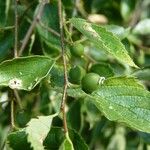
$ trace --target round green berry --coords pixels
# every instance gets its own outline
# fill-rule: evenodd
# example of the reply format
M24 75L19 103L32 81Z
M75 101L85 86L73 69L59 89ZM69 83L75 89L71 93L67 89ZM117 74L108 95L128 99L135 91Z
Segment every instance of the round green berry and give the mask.
M84 46L82 44L78 43L74 43L74 44L70 46L70 51L73 56L77 57L81 57L84 53Z
M98 74L94 73L90 73L86 74L83 78L81 82L82 90L86 92L87 93L91 93L98 88L99 84L99 82L100 76Z

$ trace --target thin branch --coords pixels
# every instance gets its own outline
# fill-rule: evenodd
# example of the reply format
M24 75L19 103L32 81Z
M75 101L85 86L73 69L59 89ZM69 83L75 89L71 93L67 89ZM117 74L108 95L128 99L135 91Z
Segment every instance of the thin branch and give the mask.
M10 90L10 108L11 106L10 110L11 122L11 126L12 130L18 129L15 125L15 116L14 118L15 114L14 115L15 111L15 108L14 110L15 102L15 98L12 90Z
M15 39L14 52L14 57L18 57L18 4L19 0L15 0Z
M28 12L31 8L36 2L36 0L34 0L31 2L30 3L26 9L25 9L23 13L19 18L19 22L20 24L24 21L23 20Z
M39 25L44 29L56 36L59 37L60 37L60 34L56 31L49 27L44 24L43 22L39 21ZM64 41L69 44L71 44L68 40L64 38Z
M77 14L76 4L77 5L76 3L78 2L78 0L74 0L74 5L72 13L72 18L76 16ZM69 27L69 31L72 37L73 29L73 24L70 23Z
M27 55L31 55L32 48L35 40L35 34L32 34L31 39L31 41L29 47L29 54Z
M18 4L19 0L14 0L14 5L15 9L14 7L15 15L15 34L14 37L15 35L14 39L15 37L14 50L14 56L15 58L18 57ZM11 106L10 110L11 108L11 124L13 130L15 128L14 113L14 99L11 93L11 101L10 106L11 104L10 108Z
M132 43L134 44L139 48L145 50L146 51L150 50L150 47L149 47L142 45L136 44L138 43Z
M88 14L85 10L84 7L84 2L81 0L76 0L75 6L77 10L82 16L83 18L87 18Z
M98 62L95 60L89 55L85 53L84 56L88 59L90 59L88 60L94 63Z
M11 99L11 127L14 128L15 128L14 117L14 99Z
M8 26L6 27L1 27L0 30L1 31L14 29L16 27L14 26Z
M21 110L23 110L22 103L21 104L21 99L17 90L16 89L12 90L14 91L14 95L16 99L16 101L19 106Z
M130 25L133 29L134 27L137 23L139 19L143 8L141 7L143 7L142 4L142 0L138 0L140 1L137 1L135 8L135 10L133 14L132 15L131 22L130 20L129 27Z
M14 10L15 12L15 36L14 34L15 38L14 36L15 41L14 46L14 58L17 58L18 56L18 4L19 0L14 0L15 6ZM11 94L11 124L12 128L15 128L14 113L14 102L16 98L16 101L18 104L21 110L23 109L22 107L21 100L19 96L18 91L14 89L14 91L13 89L14 94ZM15 95L15 99L14 97Z
M88 40L86 37L84 37L79 40L75 41L75 43L82 43Z
M63 122L64 132L67 133L68 131L66 117L65 107L67 95L68 78L67 75L67 67L65 54L64 41L63 25L63 20L62 9L62 5L61 0L58 0L58 11L59 15L60 31L60 39L61 43L62 57L63 61L64 73L64 84L63 93L61 106L61 110L63 114Z
M39 8L37 15L35 16L31 25L29 29L22 42L22 45L19 52L19 56L21 56L27 44L34 29L37 23L38 21L39 23L40 18L41 18L44 7L46 3L49 3L45 0L43 0L40 5Z
M64 24L64 29L67 36L67 40L71 39L70 40L71 44L73 44L73 42L70 31L69 32L66 24Z
M58 32L47 26L40 21L39 22L40 26L49 32L58 37L60 37L60 34Z

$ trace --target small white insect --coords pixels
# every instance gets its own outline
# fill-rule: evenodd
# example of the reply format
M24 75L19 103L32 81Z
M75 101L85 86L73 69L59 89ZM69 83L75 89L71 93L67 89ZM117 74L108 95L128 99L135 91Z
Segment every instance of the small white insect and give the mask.
M99 80L98 84L99 82L99 86L100 85L104 83L105 79L105 77L100 77Z
M11 89L20 89L18 88L22 87L22 80L15 78L13 80L12 78L9 82L9 84L8 84Z

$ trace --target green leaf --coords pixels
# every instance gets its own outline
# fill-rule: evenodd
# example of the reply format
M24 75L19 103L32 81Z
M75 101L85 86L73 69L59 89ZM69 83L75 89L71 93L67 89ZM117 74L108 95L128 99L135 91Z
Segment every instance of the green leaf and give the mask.
M60 150L74 150L73 145L70 139L68 134L66 134L66 138L61 145L59 149Z
M57 116L57 114L53 114L55 115L45 116L41 116L36 119L31 119L31 121L27 124L28 126L26 128L27 138L28 142L32 143L31 144L31 147L36 150L44 150L43 142L45 139L47 135L51 128L52 121L55 116Z
M6 56L6 54L7 56L10 50L13 45L13 36L10 32L10 34L6 34L2 35L5 37L1 38L0 39L0 61L4 59Z
M5 26L6 20L6 13L5 15L6 10L5 12L6 6L6 2L2 0L0 0L0 16L2 17L0 21L0 27L1 27Z
M28 57L23 57L17 58L10 60L5 61L0 64L0 86L8 86L13 89L21 89L29 91L33 89L42 79L48 75L54 63L54 60L50 60L50 58L42 56L30 56Z
M50 92L51 88L50 90L49 84L46 83L48 82L42 82L42 84L40 86L40 94L41 92L40 97L39 106L38 106L40 110L40 114L41 113L44 115L48 115L53 113L52 110L53 112L52 108L50 96L52 95Z
M58 150L60 146L66 138L64 135L64 133L62 129L62 128L57 127L53 127L50 131L44 142L44 146L45 145L47 150ZM71 129L70 128L68 132L69 134L70 140L71 140L73 144L74 150L88 150L88 147L82 138L75 130Z
M27 134L26 134L24 129L22 130L10 133L7 138L8 143L10 147L14 150L32 150L30 147L30 145L27 141Z
M128 54L124 46L120 41L119 38L112 33L108 31L103 27L93 24L89 23L82 19L77 18L74 18L70 19L70 22L83 34L92 42L98 47L105 50L111 54L116 58L122 62L134 67L137 67L132 60Z
M44 52L47 52L45 53L50 54L56 52L56 53L60 52L60 42L59 37L48 31L47 28L50 28L59 33L59 23L58 10L57 3L56 1L52 1L52 2L45 5L44 8L41 19L40 18L40 22L45 26L45 28L43 27L39 24L37 24L36 28L38 33L40 36L40 37L44 43L43 46ZM38 10L40 5L38 5L36 10L35 12L35 16L38 12Z
M88 146L87 145L83 139L75 130L71 129L69 131L69 136L73 144L75 150L88 150Z
M144 35L149 34L150 34L150 26L149 28L150 23L150 19L145 19L141 21L135 26L134 30L133 28L133 33L138 34Z
M82 103L81 102L83 101L77 100L75 101L74 101L70 107L68 112L67 113L67 122L69 127L75 129L77 131L79 131L81 126L81 119L82 121L81 116L81 109Z
M64 139L65 139L64 134L62 130L62 128L58 127L52 127L45 140L44 141L44 145L47 150L54 150L52 149L57 150L58 150L60 146Z
M64 83L64 78L63 67L62 66L54 65L54 66L51 71L51 76L50 81L51 79L51 85L54 86L63 87Z
M144 132L150 132L150 94L138 81L131 77L113 77L115 78L110 78L106 80L105 80L103 85L99 86L99 89L95 91L91 94L90 100L96 105L99 110L103 112L106 117L110 120L124 123L131 127Z

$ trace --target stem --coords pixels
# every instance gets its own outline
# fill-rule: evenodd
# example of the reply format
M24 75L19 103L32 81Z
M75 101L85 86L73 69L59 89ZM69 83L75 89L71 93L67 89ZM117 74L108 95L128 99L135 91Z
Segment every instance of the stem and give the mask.
M27 44L34 29L37 23L40 19L41 18L44 7L47 2L46 0L43 0L40 5L39 8L37 15L35 16L29 29L23 40L22 45L19 52L19 56L22 55L23 52Z
M21 110L23 110L22 103L21 104L21 99L17 90L16 89L12 90L14 91L14 95L16 99L16 101L19 106Z
M31 55L32 48L35 41L35 34L32 34L31 38L31 42L29 46L29 51L28 55Z
M79 1L75 0L74 1L74 6L72 14L72 18L76 16L77 15L77 11L76 7L75 7L77 2ZM70 23L69 27L69 31L72 37L73 29L73 24Z
M73 39L72 41L71 33L68 31L67 26L68 25L64 24L64 29L66 34L68 38L67 40L71 39L70 40L71 44L73 44Z
M25 9L23 13L19 18L19 23L21 24L22 23L24 18L25 18L25 16L31 8L36 2L36 0L34 0L31 2L30 3L26 9Z
M49 27L44 24L42 23L44 22L39 21L39 25L44 29L56 36L59 37L60 37L60 34L56 31ZM68 40L64 38L64 41L69 44L71 44Z
M137 23L139 19L143 8L142 4L142 0L138 0L140 1L137 1L135 8L135 10L133 14L132 15L131 22L130 20L129 27L130 25L133 29L134 27Z
M15 128L14 117L14 100L12 98L11 103L11 127L14 128Z
M14 4L15 2L15 11L14 9L15 13L15 35L14 39L15 37L14 50L14 58L17 58L18 56L18 4L19 0L15 0ZM14 103L15 99L14 96L15 94L16 100L21 110L23 109L22 107L21 100L19 96L18 91L15 89L13 90L14 94L12 94L11 92L11 125L13 129L15 128L14 113Z
M14 0L15 8L14 7L15 15L15 36L14 39L15 37L14 50L14 56L15 58L18 57L18 4L19 0ZM14 100L11 95L11 105L10 103L11 107L11 125L14 130L15 126L15 124L14 121L15 123L14 118Z
M67 72L67 68L65 54L64 43L64 39L63 26L63 22L62 9L62 5L61 0L58 0L58 11L59 15L60 31L60 39L61 43L62 57L63 61L64 73L64 83L63 94L62 98L61 109L63 116L63 122L64 132L67 133L68 131L66 117L65 107L67 94L67 87L68 81Z
M60 37L60 34L56 31L49 27L44 24L42 23L44 22L39 21L40 26L49 32L58 37Z
M14 52L14 57L18 57L18 1L20 0L15 0L15 39Z
M0 30L1 31L14 29L16 27L14 26L8 26L6 27L1 27Z
M84 5L82 0L76 0L75 6L78 12L80 12L80 14L84 17L82 18L87 18L88 13L86 12L83 5Z

